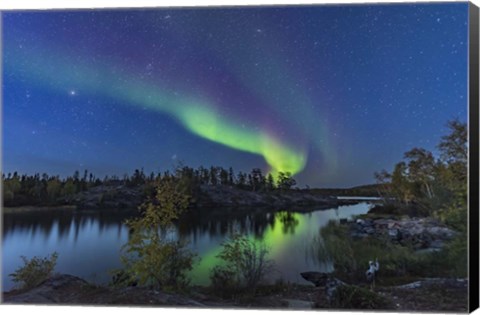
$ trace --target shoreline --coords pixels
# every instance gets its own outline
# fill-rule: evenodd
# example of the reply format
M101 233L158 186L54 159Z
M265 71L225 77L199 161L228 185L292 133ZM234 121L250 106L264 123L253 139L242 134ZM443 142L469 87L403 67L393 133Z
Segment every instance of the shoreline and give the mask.
M382 301L375 304L363 303L352 305L336 306L329 303L328 294L323 286L318 287L311 284L306 285L287 283L272 285L260 285L255 292L243 292L239 298L221 297L210 290L208 286L192 286L188 293L165 292L161 290L154 290L143 287L113 287L93 284L79 277L67 274L56 274L35 287L27 289L14 289L2 292L2 303L10 305L20 304L59 305L147 306L159 306L234 309L314 310L318 311L327 310L351 309L353 305L357 309L363 310L414 311L430 311L465 312L467 307L467 300L468 280L460 278L420 278L413 281L400 282L394 285L378 285L374 291L369 291L364 284L342 284L348 288L353 288L360 293L363 299L373 299Z
M265 191L252 191L232 186L218 185L199 185L195 192L190 193L190 205L187 207L193 211L197 209L209 209L209 212L216 212L216 209L228 209L230 213L250 211L253 209L262 211L269 210L279 210L305 213L317 210L328 209L365 202L375 204L383 201L369 196L347 195L337 191L321 193L316 189L300 189ZM16 213L51 210L66 210L81 213L87 212L92 213L106 212L131 213L136 212L139 206L152 195L145 191L145 186L130 187L122 184L110 186L101 185L79 193L67 200L60 199L56 201L56 205L48 206L31 204L23 205L17 205L9 204L3 208L3 213Z
M25 213L31 212L52 211L77 211L79 206L75 205L64 205L62 206L29 206L7 207L2 207L2 214L6 214Z
M242 205L220 204L214 204L194 205L188 208L193 211L198 210L207 210L212 214L218 214L227 210L227 213L236 213L258 211L283 211L301 213L308 213L316 211L327 210L362 203L376 204L382 201L375 200L365 200L361 199L338 199L334 202L324 202L302 203L297 204L287 203L283 205L276 204L268 205L262 204ZM138 207L95 207L89 208L78 205L46 206L38 206L30 205L28 206L2 207L2 214L13 214L48 211L62 211L80 213L88 213L92 214L105 212L112 213L134 213L138 212Z

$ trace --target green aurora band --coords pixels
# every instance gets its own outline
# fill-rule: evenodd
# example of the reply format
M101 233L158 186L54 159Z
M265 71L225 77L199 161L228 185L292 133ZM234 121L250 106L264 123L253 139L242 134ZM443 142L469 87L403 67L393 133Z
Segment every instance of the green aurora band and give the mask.
M232 30L217 28L218 19L228 17L234 19L236 14L227 10L222 15L215 16L206 21L200 17L191 17L190 29L185 30L185 26L175 28L175 23L170 26L180 38L195 42L195 36L200 36L195 32L199 25L216 34L217 40L207 40L208 45L199 46L195 48L201 50L222 64L228 64L229 69L236 79L260 100L267 107L288 122L295 131L311 141L314 147L324 158L322 172L322 176L328 176L334 174L337 170L337 156L328 135L328 123L325 118L319 123L318 118L327 116L323 113L319 115L313 111L314 103L308 90L308 84L303 88L298 87L305 84L304 72L311 69L294 69L283 60L289 59L289 54L278 49L279 46L284 47L289 46L284 33L269 29L267 38L258 33L262 40L253 37L248 33L241 32L238 28L234 32L237 37L232 37ZM303 119L291 119L291 112L278 110L281 106L295 104L296 115ZM233 50L236 62L230 64L226 58ZM152 18L149 23L157 23L160 28L162 22ZM262 26L264 21L256 20L253 24ZM284 87L295 87L296 93L292 94L290 89ZM275 50L275 54L267 53ZM257 47L251 50L250 47ZM271 93L272 89L276 93ZM284 43L279 45L275 43Z
M93 63L88 64L80 60L69 58L67 53L59 54L58 49L37 49L33 51L28 51L24 49L16 49L5 56L5 67L8 72L17 75L23 79L32 80L53 90L65 91L73 87L87 93L105 96L133 106L139 107L166 114L174 118L189 131L198 136L234 149L254 154L261 155L270 166L270 171L274 177L280 172L289 172L293 175L302 171L306 164L306 151L283 143L273 135L264 130L254 132L255 128L244 124L238 124L235 120L218 113L214 103L197 99L193 96L180 96L166 90L161 90L158 86L135 79L135 75L115 72L116 67L108 62ZM28 67L28 71L21 73L14 71L21 65L24 69Z

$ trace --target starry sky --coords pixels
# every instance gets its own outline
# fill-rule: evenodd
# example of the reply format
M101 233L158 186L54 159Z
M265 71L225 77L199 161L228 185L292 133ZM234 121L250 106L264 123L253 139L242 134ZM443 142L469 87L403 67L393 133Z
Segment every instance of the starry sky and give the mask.
M136 168L157 172L171 169L180 162L193 167L217 165L243 172L258 167L267 172L289 171L294 174L300 187L347 187L374 182L373 173L382 169L391 170L406 151L416 146L434 151L441 136L447 133L446 122L452 118L467 119L467 31L468 3L438 3L432 4L363 5L213 8L20 11L2 12L3 79L3 172L38 173L66 176L85 169L98 176L131 174Z

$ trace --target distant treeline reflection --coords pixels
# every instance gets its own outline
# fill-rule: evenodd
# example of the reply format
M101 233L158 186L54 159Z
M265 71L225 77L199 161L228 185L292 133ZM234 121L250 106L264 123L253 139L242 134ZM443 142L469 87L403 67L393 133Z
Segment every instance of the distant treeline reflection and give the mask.
M77 239L82 230L94 224L98 226L100 234L105 230L117 229L119 238L123 229L128 229L124 223L126 219L133 217L134 213L94 212L84 212L76 213L65 210L43 210L24 213L10 213L4 215L3 238L7 236L14 231L24 231L32 235L42 235L46 240L52 232L58 231L58 238L66 238L73 232L73 240ZM212 237L226 237L234 230L238 231L243 234L248 233L260 239L268 228L274 229L276 224L282 223L282 233L294 235L298 222L293 213L284 211L274 212L256 211L248 213L224 213L212 214L205 210L210 215L202 215L202 210L185 216L175 224L179 234L183 236L191 236L193 242L206 234Z

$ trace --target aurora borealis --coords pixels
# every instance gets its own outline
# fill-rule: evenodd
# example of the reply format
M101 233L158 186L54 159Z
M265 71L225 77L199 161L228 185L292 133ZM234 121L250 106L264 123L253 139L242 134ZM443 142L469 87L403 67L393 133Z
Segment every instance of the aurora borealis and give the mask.
M288 171L294 173L299 185L345 187L373 182L373 172L390 167L410 148L418 146L435 151L434 145L445 131L445 121L456 117L467 120L467 3L449 4L287 7L106 10L3 12L3 166L3 172L38 173L69 175L76 170L88 169L98 175L122 175L142 166L147 172L167 170L180 161L193 167L216 165L247 171L258 166L266 172Z

